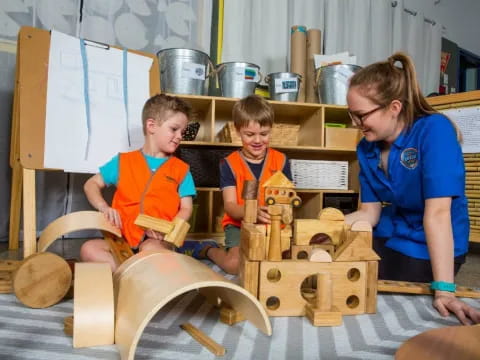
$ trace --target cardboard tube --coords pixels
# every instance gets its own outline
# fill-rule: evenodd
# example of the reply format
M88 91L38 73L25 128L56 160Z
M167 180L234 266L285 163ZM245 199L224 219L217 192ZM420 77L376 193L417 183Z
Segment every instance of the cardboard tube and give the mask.
M305 81L304 81L306 73L306 27L302 25L296 25L291 27L291 46L290 61L291 67L290 71L298 74L302 76L302 81L300 81L299 94L298 92L297 102L305 102Z
M307 54L306 77L305 81L306 97L306 102L313 103L318 103L319 101L316 87L315 74L314 54L322 54L322 44L321 31L318 29L308 29L306 37L306 50Z

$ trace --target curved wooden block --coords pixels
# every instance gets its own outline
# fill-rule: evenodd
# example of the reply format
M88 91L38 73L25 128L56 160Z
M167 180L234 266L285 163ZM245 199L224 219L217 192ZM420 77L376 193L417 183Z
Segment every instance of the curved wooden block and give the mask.
M108 222L102 213L95 211L80 211L78 212L74 212L63 216L53 221L45 228L40 237L38 243L38 251L43 252L58 238L66 234L77 231L91 229L96 229L108 232L118 237L122 237L120 230Z
M13 277L13 289L19 301L25 305L34 308L45 308L53 305L59 302L67 293L70 288L72 279L72 272L69 265L64 259L57 255L48 252L42 253L35 253L26 258L18 268Z
M163 306L176 297L192 290L206 288L210 291L215 292L219 298L234 309L240 312L259 329L268 335L272 333L271 325L265 310L255 297L238 285L234 284L215 272L204 264L188 256L168 251L159 252L142 252L130 258L121 265L114 274L114 282L116 309L115 342L119 349L122 359L133 360L138 342L146 326L153 317Z
M75 266L74 295L73 338L73 344L74 348L103 345L110 345L114 343L114 303L112 273L109 264L105 263L77 263Z
M345 217L343 213L339 210L335 208L325 208L320 211L318 218L320 220L327 220L340 221L344 221Z
M456 359L454 360L469 360L480 359L480 349L479 345L480 333L480 324L473 326L458 326L435 329L424 332L406 341L398 350L395 355L395 360L427 359L444 360Z
M324 262L322 263L328 262L332 262L332 258L331 256L326 250L318 248L316 249L314 248L311 253L309 259L309 261L314 262Z

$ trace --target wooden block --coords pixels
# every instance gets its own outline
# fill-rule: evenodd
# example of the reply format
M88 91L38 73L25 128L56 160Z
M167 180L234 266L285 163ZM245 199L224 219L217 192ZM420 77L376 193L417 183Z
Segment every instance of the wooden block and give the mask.
M241 231L241 239L240 246L242 250L245 254L249 260L258 260L256 261L264 260L266 255L265 251L265 247L266 237L264 232L262 233L257 225L242 222ZM265 230L265 226L263 225L259 228Z
M77 263L75 267L74 300L73 347L77 348L104 345L110 345L114 343L114 299L112 273L109 264L105 263Z
M205 347L216 356L223 356L225 353L225 348L220 345L207 335L196 327L189 323L185 323L179 326L192 336L196 340Z
M433 295L433 292L430 288L430 284L428 283L410 282L402 281L382 280L378 280L378 291L381 292L402 293L415 294ZM480 290L475 289L463 286L457 286L457 289L455 293L456 297L476 298L480 298Z
M164 240L173 244L177 247L181 247L183 244L186 236L190 228L190 224L182 218L177 217L172 220L174 226L171 232L167 233Z
M332 262L332 258L330 254L325 250L318 248L317 249L313 249L309 257L309 261L314 262Z
M269 316L305 316L305 305L308 301L305 294L302 295L302 282L319 272L330 272L332 281L332 305L337 307L342 314L360 314L365 313L366 283L366 262L345 262L319 263L304 261L283 260L282 262L274 262L264 261L260 262L259 290L258 299L266 309Z
M327 312L331 311L332 307L332 285L331 274L327 272L320 272L316 274L317 276L315 309L322 312Z
M329 236L332 244L337 245L344 242L345 238L345 222L341 221L325 219L320 220L314 219L296 219L294 222L294 244L299 245L309 245L312 238L318 234L325 234Z
M11 273L15 271L21 265L22 261L20 260L0 260L0 272L9 272Z
M258 188L258 181L256 180L245 180L243 184L242 195L242 199L247 200L257 200Z
M473 326L454 326L428 330L406 341L398 350L395 355L395 360L427 359L442 360L472 360L480 358L480 349L479 345L480 333L480 324Z
M342 325L343 321L342 314L336 307L332 307L332 311L321 311L316 309L308 303L305 307L305 315L311 322L313 326L338 326Z
M292 231L292 227L289 225L285 225L285 227L281 229L281 249L282 253L287 250L290 250L291 246Z
M139 214L135 220L135 225L139 226L147 230L150 229L162 233L167 234L171 232L175 225L171 222L143 214Z
M366 287L367 285L366 294L366 313L376 313L377 306L378 272L378 261L368 261L367 266L367 278Z
M73 336L73 316L69 316L64 318L64 333L68 336Z
M251 293L254 297L258 297L259 268L260 264L258 261L253 261L249 260L242 250L240 250L239 278L239 284L245 289Z
M371 241L372 233L367 231L358 232L352 231L347 231L347 239L344 243L339 246L335 252L334 259L336 261L367 261L380 260L380 257L375 253L371 247Z
M344 214L339 210L335 208L325 208L320 211L318 218L320 220L326 220L344 222L345 218Z
M128 243L121 237L117 237L110 234L106 232L103 232L104 240L109 244L111 253L117 266L118 266L122 263L129 258L134 255L132 250Z
M246 223L251 223L253 224L257 222L257 205L258 203L256 199L252 200L245 200L245 205L244 216L243 221Z
M228 306L227 305L223 305L220 310L220 321L223 323L230 325L230 326L242 321L246 320L244 316L239 312L234 310Z
M44 252L33 254L26 258L18 268L13 278L13 287L15 294L20 302L29 307L36 308L45 308L53 305L59 302L67 293L70 287L72 280L72 273L70 267L64 259L53 253Z
M271 261L282 261L281 238L281 221L282 207L275 205L271 205L267 207L271 218L271 229L269 241L268 260Z

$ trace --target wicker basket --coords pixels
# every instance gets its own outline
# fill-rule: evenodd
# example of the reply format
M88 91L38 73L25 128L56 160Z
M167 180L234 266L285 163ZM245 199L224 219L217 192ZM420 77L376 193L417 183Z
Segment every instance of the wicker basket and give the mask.
M275 123L272 128L272 131L270 139L270 146L293 146L297 145L298 141L298 133L301 125L293 124L279 123ZM236 130L233 122L229 121L225 125L218 134L218 137L221 142L232 143L237 145L241 145L241 139Z
M291 159L290 162L293 181L297 189L323 189L344 190L348 190L348 161L337 161L315 160L303 160Z

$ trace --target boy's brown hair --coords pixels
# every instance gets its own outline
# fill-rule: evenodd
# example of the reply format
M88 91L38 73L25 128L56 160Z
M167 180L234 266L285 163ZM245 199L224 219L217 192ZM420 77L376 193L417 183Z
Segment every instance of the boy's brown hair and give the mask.
M235 103L232 112L232 116L235 128L239 131L242 127L246 127L251 122L257 123L263 127L272 127L274 122L274 112L272 107L263 97L256 95L250 95Z
M189 120L192 113L192 109L190 105L186 102L178 97L161 94L157 94L148 99L145 104L142 111L142 120L143 130L144 136L146 133L146 123L147 119L153 119L160 123L166 120L166 116L169 111L174 113L179 112L184 114Z

